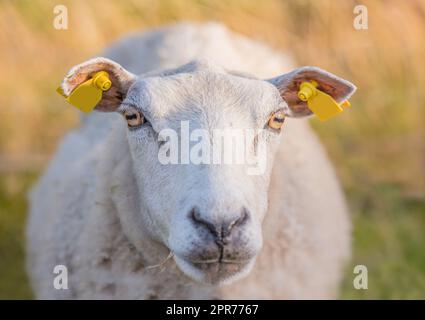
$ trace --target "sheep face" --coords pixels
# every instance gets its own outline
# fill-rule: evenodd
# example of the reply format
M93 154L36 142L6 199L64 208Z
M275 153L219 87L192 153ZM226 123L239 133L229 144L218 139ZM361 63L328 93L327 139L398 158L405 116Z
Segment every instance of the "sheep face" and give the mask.
M152 225L153 236L166 245L174 254L175 260L182 271L196 280L211 283L221 283L240 276L249 270L262 244L261 222L267 209L267 194L271 165L280 130L268 127L270 116L285 107L277 89L268 82L231 75L211 65L199 62L185 67L186 71L167 76L140 78L132 85L120 108L122 112L129 114L141 113L146 121L134 128L130 126L127 135L140 191L140 199L149 214L148 223Z
M275 152L279 144L281 132L284 132L284 116L294 117L307 115L311 113L304 103L296 98L299 83L307 79L315 80L338 100L346 99L355 88L347 82L316 68L299 69L289 74L267 81L228 72L205 61L197 61L176 69L154 75L134 76L107 59L95 59L74 68L64 82L63 87L65 93L70 92L75 83L84 81L91 73L101 70L109 71L113 84L112 91L106 91L96 109L102 111L113 110L123 114L128 126L127 139L132 161L132 168L138 189L140 217L127 216L126 221L135 226L141 223L144 231L174 253L175 262L184 273L195 281L212 284L224 284L240 278L249 272L262 245L261 223L267 211L269 181Z

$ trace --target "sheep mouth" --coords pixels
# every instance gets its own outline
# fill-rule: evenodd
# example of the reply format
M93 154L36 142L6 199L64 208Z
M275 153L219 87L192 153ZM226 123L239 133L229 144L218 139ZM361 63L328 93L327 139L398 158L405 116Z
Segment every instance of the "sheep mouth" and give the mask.
M244 276L251 270L254 260L255 259L237 261L233 260L218 259L210 260L191 261L177 256L175 256L175 260L180 269L189 277L198 282L215 285L227 284Z
M197 262L191 264L196 268L200 270L207 276L213 277L228 276L236 274L242 270L246 263L240 262L232 262L218 261L214 262L203 262L201 263ZM207 281L210 282L215 282L213 281Z

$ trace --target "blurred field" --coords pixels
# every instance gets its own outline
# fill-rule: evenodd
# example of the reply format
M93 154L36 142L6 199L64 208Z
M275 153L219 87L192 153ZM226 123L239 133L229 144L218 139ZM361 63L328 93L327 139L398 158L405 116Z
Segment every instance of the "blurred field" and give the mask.
M299 65L317 65L353 81L359 88L352 101L352 108L339 117L324 124L312 119L312 124L323 140L337 169L347 194L354 223L354 254L343 285L342 298L425 298L425 89L425 1L361 1L369 10L369 29L358 31L353 28L353 9L357 1L314 0L284 1L271 0L259 1L229 0L225 1L201 0L125 1L93 0L59 1L69 8L69 31L55 30L52 25L54 1L0 1L0 68L3 75L0 80L0 298L32 298L24 270L24 244L23 231L26 213L26 193L46 163L62 135L77 123L77 113L63 102L55 92L55 88L69 67L99 52L109 43L126 33L181 20L219 20L234 30L291 53ZM369 270L369 290L358 291L352 287L353 267L357 264L365 264Z

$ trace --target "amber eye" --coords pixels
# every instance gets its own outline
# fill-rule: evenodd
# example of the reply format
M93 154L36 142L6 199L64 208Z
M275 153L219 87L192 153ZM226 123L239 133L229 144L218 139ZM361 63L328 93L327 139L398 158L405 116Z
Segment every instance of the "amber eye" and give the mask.
M268 122L268 126L273 129L278 130L279 130L282 128L285 118L285 113L281 110L276 112L270 117L270 118Z
M128 110L127 109L124 113L124 116L128 124L128 127L132 128L137 127L143 124L145 121L144 117L141 112L136 109L132 108Z

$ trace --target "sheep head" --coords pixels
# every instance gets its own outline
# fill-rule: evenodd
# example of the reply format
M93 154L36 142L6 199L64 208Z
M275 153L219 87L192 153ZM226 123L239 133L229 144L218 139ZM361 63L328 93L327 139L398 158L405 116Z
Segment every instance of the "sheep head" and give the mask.
M132 169L138 188L141 220L151 238L161 243L174 253L174 259L180 270L195 281L212 284L224 284L240 278L249 273L262 246L262 221L267 211L269 182L275 152L279 145L281 132L284 132L284 117L303 117L311 114L307 104L296 96L302 81L315 81L319 89L328 94L337 101L344 101L356 90L352 84L318 68L304 67L269 80L262 80L249 76L225 70L207 61L196 61L172 70L138 76L132 74L113 61L103 58L95 58L73 68L61 84L65 96L99 70L108 72L112 82L112 88L106 91L95 109L99 111L116 112L121 113L128 127L127 138L132 161ZM132 222L136 227L139 222L135 218Z

